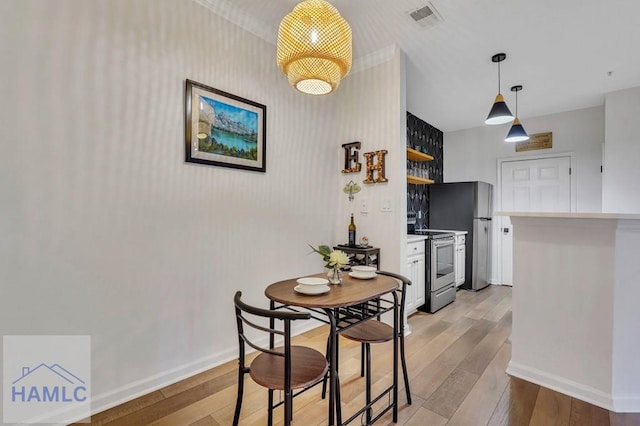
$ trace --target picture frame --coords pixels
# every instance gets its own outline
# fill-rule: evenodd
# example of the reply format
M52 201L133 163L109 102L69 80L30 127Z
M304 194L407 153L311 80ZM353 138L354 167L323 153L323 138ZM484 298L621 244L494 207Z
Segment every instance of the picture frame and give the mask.
M186 79L185 112L185 162L241 169L266 173L266 106L194 81Z

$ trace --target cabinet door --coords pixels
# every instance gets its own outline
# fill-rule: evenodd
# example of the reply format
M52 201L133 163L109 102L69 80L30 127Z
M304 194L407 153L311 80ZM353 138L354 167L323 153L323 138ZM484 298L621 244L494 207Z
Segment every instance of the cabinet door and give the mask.
M411 287L414 295L416 308L423 305L426 301L425 294L426 289L425 288L425 259L424 255L423 255L416 258L413 267L414 272L413 274Z
M463 266L462 260L460 256L460 247L456 247L456 252L455 256L454 269L455 282L456 286L460 285L461 270L461 266Z
M464 245L458 247L456 252L457 262L457 266L455 276L455 280L457 287L463 284L465 280L465 265L466 249Z
M408 286L406 295L405 304L405 311L406 315L413 313L417 308L415 301L415 294L413 286ZM408 257L408 278L414 283L414 277L416 269L414 261L412 257Z

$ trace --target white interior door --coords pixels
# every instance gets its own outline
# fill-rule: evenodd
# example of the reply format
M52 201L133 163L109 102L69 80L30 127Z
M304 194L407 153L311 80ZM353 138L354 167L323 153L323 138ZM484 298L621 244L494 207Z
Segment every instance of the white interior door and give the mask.
M571 208L571 157L567 156L524 160L505 161L501 163L501 179L500 183L501 199L500 211L525 212L569 212ZM512 260L512 227L509 217L501 217L499 234L501 249L501 278L502 284L513 285Z

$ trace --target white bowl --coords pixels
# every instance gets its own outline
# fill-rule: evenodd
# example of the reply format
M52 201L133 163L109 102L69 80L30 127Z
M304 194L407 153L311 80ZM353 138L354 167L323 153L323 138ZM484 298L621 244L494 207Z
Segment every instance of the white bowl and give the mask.
M297 283L303 286L308 286L310 287L323 285L327 285L329 282L328 280L324 278L314 277L305 277L297 279Z
M371 279L376 277L378 275L375 273L370 273L372 274L366 273L368 274L363 274L356 272L352 272L354 271L350 272L349 271L349 276L353 277L353 278L365 280Z
M375 274L377 270L375 267L367 266L353 266L352 265L351 270L359 275L370 275Z

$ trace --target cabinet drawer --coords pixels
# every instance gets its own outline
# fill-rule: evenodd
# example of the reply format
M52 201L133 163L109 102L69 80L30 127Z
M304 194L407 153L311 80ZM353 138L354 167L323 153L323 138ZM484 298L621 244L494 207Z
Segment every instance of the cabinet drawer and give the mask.
M416 242L408 243L407 255L410 256L419 254L423 254L425 251L425 242L423 241L418 241Z
M453 284L447 287L443 290L441 290L437 293L433 292L431 293L430 306L429 312L433 313L450 303L454 301L456 297L456 288Z

